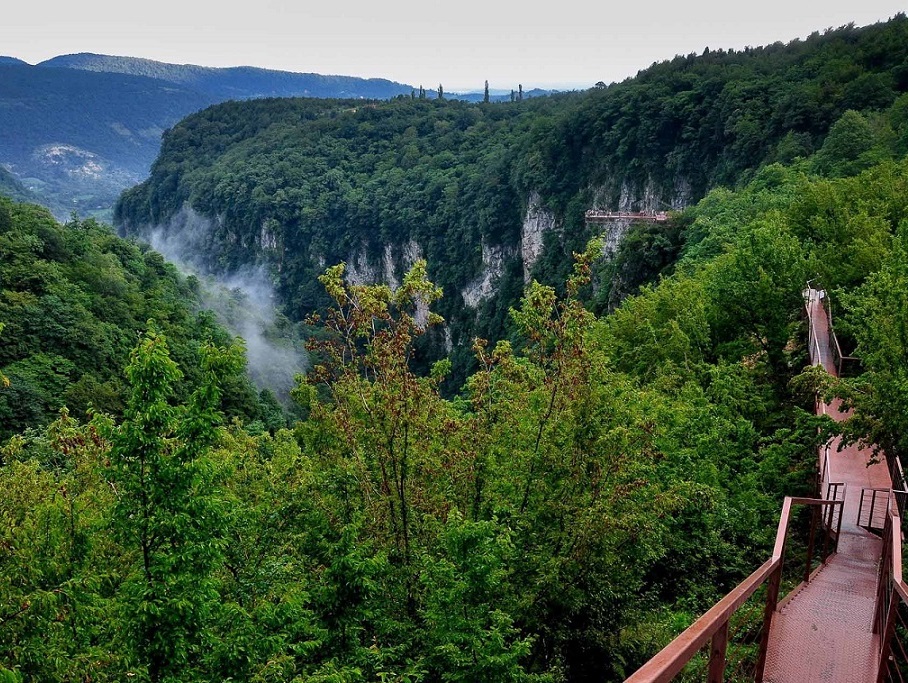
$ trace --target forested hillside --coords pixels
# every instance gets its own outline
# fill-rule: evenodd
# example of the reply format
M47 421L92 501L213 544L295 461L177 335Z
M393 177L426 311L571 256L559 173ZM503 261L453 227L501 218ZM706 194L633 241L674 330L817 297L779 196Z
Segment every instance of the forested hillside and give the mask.
M45 209L0 199L0 322L5 326L0 338L0 370L11 383L0 395L0 438L5 439L28 428L43 428L65 405L73 415L84 419L88 408L116 416L122 415L129 391L122 372L130 351L150 318L156 320L156 328L168 336L173 355L185 377L178 394L189 392L200 380L196 348L208 338L225 345L229 340L210 314L198 310L196 282L184 279L156 253L141 249L113 235L108 227L89 220L58 224ZM273 401L262 404L241 370L229 376L229 392L221 406L229 415L252 419L274 419L263 406L273 411Z
M26 65L0 65L0 163L6 167L60 218L75 210L84 215L110 207L119 193L144 177L159 148L161 133L183 117L212 103L214 99L183 87L145 77L44 68Z
M413 345L426 325L437 326L437 290L419 260L397 287L344 284L343 266L329 267L320 282L333 302L311 347L317 363L294 395L308 415L291 429L266 431L241 419L224 427L218 406L239 360L227 350L204 345L193 391L176 363L179 334L155 322L136 341L122 380L127 388L122 410L85 421L74 413L9 441L1 450L0 661L9 681L121 680L157 681L564 681L621 680L766 557L782 495L810 493L816 450L832 425L811 414L818 375L807 364L801 293L807 278L818 278L849 309L845 315L867 372L834 390L854 397L858 412L848 429L898 450L906 400L902 375L908 352L897 329L908 288L908 160L876 162L860 174L828 179L815 174L831 157L815 156L792 166L767 165L741 190L717 189L684 214L674 274L630 297L613 313L597 318L582 305L602 246L594 241L576 260L561 297L551 287L533 283L511 315L515 343L477 341L471 348L479 366L453 401L438 394L450 364L440 361L426 376L412 372ZM31 209L13 206L14 228L3 233L11 241ZM17 237L36 258L52 241ZM55 228L64 240L74 240L86 227ZM6 366L10 393L25 380ZM23 316L8 309L3 320L12 326Z
M658 209L690 205L715 186L736 184L765 164L818 154L819 169L833 174L837 163L859 168L896 153L888 108L908 87L908 19L901 15L889 22L860 29L847 27L799 41L737 52L709 51L655 65L626 82L585 92L506 104L478 104L404 98L385 103L324 102L275 100L219 105L187 119L167 134L149 180L122 196L115 219L125 233L140 236L156 228L194 243L217 269L230 270L252 262L270 265L289 315L297 319L327 303L314 279L326 264L346 261L353 281L397 282L415 258L426 257L431 277L446 291L440 310L448 321L445 330L434 335L434 357L452 351L461 378L473 334L499 339L509 333L506 313L532 275L552 284L565 279L571 251L579 250L593 232L583 221L587 208ZM647 276L624 278L614 296L611 278L600 282L599 300L613 303ZM839 121L842 133L826 148L827 132ZM614 249L618 234L608 236Z
M221 105L192 116L169 132L150 181L124 196L117 215L131 234L159 226L227 272L251 261L270 265L289 313L308 317L311 368L293 390L297 419L286 424L268 394L256 395L243 375L243 349L198 308L199 282L91 219L58 224L43 208L0 200L0 682L72 682L425 683L621 681L768 557L783 496L814 494L817 449L838 429L899 455L908 449L908 334L908 98L904 81L907 19L901 16L883 26L835 31L794 45L685 58L653 67L624 85L503 106L409 99L390 102L271 100ZM828 291L842 342L862 361L854 378L833 380L808 364L802 294L808 280ZM659 199L679 206L669 220L591 237L582 217L587 207L657 208ZM845 397L855 412L843 426L813 414L817 392ZM820 87L808 118L773 114ZM739 126L724 126L755 100L773 108ZM846 93L870 81L885 84L857 104Z
M0 195L19 201L35 201L34 195L27 190L17 179L4 168L0 165Z

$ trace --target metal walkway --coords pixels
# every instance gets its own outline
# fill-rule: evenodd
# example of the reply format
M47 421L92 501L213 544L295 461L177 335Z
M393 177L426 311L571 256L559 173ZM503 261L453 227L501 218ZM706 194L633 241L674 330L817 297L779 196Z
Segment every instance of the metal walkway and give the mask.
M904 488L905 475L897 457L870 465L871 453L854 445L840 450L838 437L819 449L819 498L785 498L772 557L629 678L626 683L666 683L682 673L685 680L697 680L698 662L708 661L702 677L711 683L733 680L749 680L770 683L854 683L891 681L901 683L908 681L908 587L902 579L901 510L908 495ZM833 331L825 292L808 288L805 293L811 362L836 376L845 362L857 361L843 354ZM726 667L732 667L741 648L732 624L741 607L764 587L764 616L756 658L751 669L735 667L728 679ZM794 506L809 507L813 513L801 584L782 600L778 600L784 566L798 567L799 558L786 550ZM828 405L818 401L816 410L840 422L848 417L837 400ZM882 530L882 538L865 529ZM822 556L813 555L822 546ZM899 481L893 492L892 479ZM830 543L835 551L826 552Z
M829 461L819 463L824 481L845 482L845 499L838 551L810 582L781 608L772 621L764 680L768 683L807 683L815 681L851 683L876 681L880 637L872 632L882 540L857 525L861 489L890 487L889 472L884 462L867 466L871 453L853 446L840 450L838 437L826 449ZM809 289L807 307L813 333L811 354L813 363L823 365L830 374L837 374L832 358L828 319L821 301L822 291ZM835 401L832 405L819 404L818 409L837 420L846 418Z

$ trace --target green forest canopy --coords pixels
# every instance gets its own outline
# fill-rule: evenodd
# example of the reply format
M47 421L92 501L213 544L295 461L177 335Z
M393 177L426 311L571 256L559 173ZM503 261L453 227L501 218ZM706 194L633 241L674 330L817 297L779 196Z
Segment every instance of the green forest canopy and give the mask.
M6 326L0 338L0 368L12 383L0 396L0 437L6 438L29 427L43 427L56 416L60 408L67 405L74 415L84 416L89 408L120 416L129 392L122 371L146 321L154 318L161 332L168 335L172 353L187 378L179 392L187 392L198 380L197 346L208 337L224 345L229 339L210 314L199 310L195 280L181 277L159 254L116 237L109 228L91 219L58 224L45 208L12 202L0 197L0 320ZM266 418L258 396L241 370L231 377L223 408L228 415L256 419Z
M444 361L423 377L409 367L413 344L423 329L414 320L416 301L432 302L439 293L419 263L399 289L344 284L341 267L329 269L320 282L334 302L315 351L321 360L295 393L309 414L290 429L263 432L221 422L219 406L240 360L222 341L201 346L191 387L182 379L191 369L174 362L180 334L157 323L145 331L128 360L122 411L85 420L65 412L49 426L13 437L2 450L0 593L0 658L13 680L114 680L130 672L138 680L317 680L330 681L621 680L765 557L783 494L808 493L822 422L811 415L812 395L798 394L792 381L806 364L801 294L806 278L816 276L854 312L850 327L867 372L838 390L855 392L858 415L848 429L875 424L874 439L900 453L905 357L901 336L883 334L902 298L907 300L908 161L884 161L843 179L817 177L816 157L790 166L768 165L739 191L716 190L683 216L684 233L674 273L626 300L613 314L597 317L583 307L599 244L579 256L561 297L551 287L533 283L511 317L521 343L475 343L478 367L455 400L442 399L437 388L449 367ZM7 241L33 210L7 204ZM87 228L55 226L70 241Z
M241 350L193 305L193 281L182 278L157 255L120 240L90 220L57 225L44 210L0 200L2 280L0 401L9 414L35 406L12 423L0 456L0 681L423 681L618 681L635 669L766 557L783 495L810 494L817 450L834 426L812 414L814 390L835 391L856 405L845 436L870 439L895 456L905 452L908 350L902 330L908 298L908 99L903 95L876 111L841 110L811 157L800 153L786 164L753 162L738 189L716 188L665 227L652 226L631 235L640 250L619 252L617 265L601 265L599 243L580 248L559 287L533 282L507 314L511 339L476 340L470 349L476 368L448 399L439 390L452 365L443 359L425 373L413 372L414 346L439 319L415 314L424 304L444 312L431 262L418 261L395 291L384 285L349 285L341 265L326 267L318 281L327 302L311 345L315 366L294 392L305 416L286 429L264 423L263 405L243 382ZM820 385L807 364L801 293L808 279L818 280L844 308L837 325L864 364L858 378ZM591 312L595 280L618 272L643 285L637 294ZM416 101L445 117L461 109ZM523 115L503 106L501 117Z
M316 280L326 264L358 261L360 252L381 273L386 248L403 271L405 245L415 243L428 261L430 278L446 292L438 308L448 323L457 380L476 367L469 351L473 335L501 339L515 332L506 312L520 300L525 282L519 240L530 194L539 194L541 205L552 211L560 228L549 232L532 274L544 283L559 286L568 278L572 251L580 251L593 233L582 216L592 206L617 208L622 197L653 209L694 203L716 186L734 187L768 164L816 155L817 171L827 175L852 173L899 152L905 146L904 94L908 88L908 19L901 14L890 21L860 29L850 26L789 43L736 51L708 51L655 64L631 79L603 88L509 104L474 104L403 97L390 102L276 99L218 105L185 119L166 134L149 180L123 195L116 212L116 224L128 234L140 234L152 226L165 226L188 205L213 224L200 244L214 269L230 271L259 262L271 267L288 317L296 321L330 303ZM483 273L483 250L498 248L503 256L495 294L471 309L460 293ZM628 286L605 277L601 302L612 305L653 273L628 273ZM445 355L441 331L430 335L432 359ZM678 250L678 233L661 251ZM653 254L656 268L674 259ZM827 146L827 134L835 127L838 133Z

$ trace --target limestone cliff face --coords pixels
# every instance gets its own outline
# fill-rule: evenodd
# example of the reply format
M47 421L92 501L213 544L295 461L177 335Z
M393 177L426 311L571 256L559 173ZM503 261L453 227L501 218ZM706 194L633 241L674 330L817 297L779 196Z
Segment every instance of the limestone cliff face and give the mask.
M522 226L520 248L523 267L524 283L529 283L532 269L543 251L545 234L558 228L558 222L554 213L544 207L539 193L534 191L529 194L527 205L527 209Z
M467 307L476 308L481 302L497 295L496 285L503 272L505 261L518 254L522 263L524 284L530 283L533 268L545 250L546 233L561 233L564 219L546 206L543 198L538 191L530 191L527 196L526 209L521 227L519 244L512 246L482 244L482 273L460 292ZM634 184L624 180L604 184L592 190L593 204L588 208L624 211L661 211L667 208L682 209L692 201L690 185L683 179L677 180L671 191L670 205L661 198L667 195L651 179L642 184ZM631 220L618 220L603 226L603 255L608 258L615 254L630 225Z
M319 240L294 244L286 226L268 215L253 226L231 226L222 214L203 215L186 204L163 225L145 227L144 234L154 234L158 245L169 243L168 254L195 253L205 255L208 267L229 273L246 264L268 271L276 281L287 264L309 269L313 277L341 259L347 263L345 279L355 285L383 283L394 289L400 286L404 276L416 261L425 257L426 248L414 239L396 243L382 243L364 238L338 253ZM523 216L516 216L510 232L500 232L511 236L501 242L484 237L480 243L481 257L476 265L460 264L458 279L447 282L444 300L438 305L449 324L442 327L435 341L447 353L468 342L479 311L486 302L494 302L497 297L509 296L508 305L512 305L520 287L520 276L525 286L532 278L534 269L554 258L563 258L564 241L569 240L572 248L590 232L583 228L582 216L561 215L539 190L526 190ZM654 211L684 207L693 200L690 185L681 178L670 188L659 187L651 180L639 184L617 176L587 190L588 204L585 208L624 211ZM607 259L615 254L630 225L629 219L602 224L603 254ZM429 263L429 270L450 268L451 264ZM423 305L416 314L421 323L425 323L426 311ZM559 249L556 254L545 254L547 247Z
M398 288L404 276L417 260L424 258L422 248L413 239L401 246L397 247L389 244L385 245L380 255L371 253L364 244L349 254L346 260L346 278L349 284L357 285L385 283L393 290ZM324 263L325 259L321 257L318 262Z
M592 188L593 204L590 208L623 211L659 211L668 209L679 210L689 206L693 201L693 191L687 178L680 177L675 179L672 187L662 187L657 185L651 177L642 182L632 182L622 178L608 178L602 183Z
M346 260L345 274L347 282L353 285L358 285L373 284L379 282L379 270L369 257L370 255L366 252L365 247L362 247L350 254Z
M593 189L593 204L590 208L623 212L680 210L690 205L693 200L690 183L685 178L677 178L669 193L658 187L650 177L643 183L631 183L626 180L619 182L608 182ZM603 255L609 257L615 254L632 221L628 220L616 220L604 226L602 234L603 242ZM663 198L670 193L670 202L666 202Z
M482 301L492 297L497 293L496 285L504 271L504 263L516 254L516 248L499 245L489 245L483 242L481 246L482 250L482 271L478 277L461 290L462 297L466 305L471 308L476 308Z

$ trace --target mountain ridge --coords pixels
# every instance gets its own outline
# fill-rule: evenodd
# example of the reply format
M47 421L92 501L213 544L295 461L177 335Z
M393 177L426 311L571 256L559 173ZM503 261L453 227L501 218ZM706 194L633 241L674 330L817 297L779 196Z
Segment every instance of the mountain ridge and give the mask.
M120 73L154 78L191 87L219 98L234 94L240 99L273 96L305 96L369 98L384 98L400 94L409 94L414 86L380 78L364 78L351 76L318 74L313 72L295 72L250 66L212 67L190 64L176 64L143 58L92 53L76 53L57 56L36 65L45 68L60 68L107 73Z
M220 69L83 53L56 57L34 66L14 57L0 57L0 150L0 163L34 200L51 209L58 219L65 219L72 212L109 220L112 206L121 192L146 177L160 147L160 135L186 116L218 102L279 96L303 96L316 98L383 99L411 93L413 87L388 80L285 72L249 67Z
M736 187L769 163L786 163L815 154L825 173L844 159L856 168L889 154L880 117L895 102L908 103L908 20L903 16L888 23L859 30L847 27L793 43L739 51L710 51L656 64L625 83L500 106L407 98L362 106L327 105L303 100L236 102L218 105L185 120L167 134L149 180L123 194L114 215L120 231L140 237L158 228L176 239L204 232L199 251L218 270L229 271L253 265L270 268L289 318L297 320L326 305L317 278L326 265L345 261L352 282L398 281L416 258L426 258L430 278L447 292L437 308L449 325L431 341L435 355L450 354L456 369L466 369L474 336L500 340L508 335L508 312L531 279L554 285L568 279L571 252L579 252L596 229L584 220L587 209L634 211L683 209L718 187ZM652 263L637 264L612 295L612 276L602 277L602 300L609 306L660 271L678 245L660 231L649 235ZM627 224L610 226L605 237L611 251L618 249ZM837 126L839 132L827 148L826 137Z

